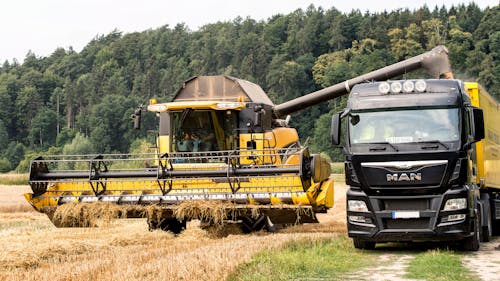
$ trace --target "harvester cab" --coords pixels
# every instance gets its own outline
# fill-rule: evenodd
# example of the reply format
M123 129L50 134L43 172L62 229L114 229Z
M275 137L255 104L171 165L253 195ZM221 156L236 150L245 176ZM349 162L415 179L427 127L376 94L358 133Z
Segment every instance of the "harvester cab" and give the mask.
M113 208L120 207L120 214L127 217L147 216L150 229L159 228L176 232L181 231L188 220L199 219L210 224L228 221L240 223L245 232L299 223L317 222L315 214L333 206L333 181L330 177L330 164L319 155L310 155L308 149L300 145L298 134L294 128L290 128L285 120L277 119L273 116L273 103L259 86L250 82L227 76L200 76L187 80L171 102L161 104L152 99L146 109L158 116L159 124L155 153L139 155L58 156L38 158L31 162L30 183L34 192L25 196L37 210L47 213L56 225L68 226L57 210L71 203L80 207L83 203L94 202L112 203ZM140 127L141 109L134 113L134 127Z

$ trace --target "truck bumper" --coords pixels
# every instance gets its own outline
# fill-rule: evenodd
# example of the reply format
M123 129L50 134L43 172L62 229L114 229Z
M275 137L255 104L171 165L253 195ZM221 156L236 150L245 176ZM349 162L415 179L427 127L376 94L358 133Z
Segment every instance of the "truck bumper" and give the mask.
M367 196L363 191L349 189L347 193L347 200L365 201L368 211L359 211L347 210L347 217L348 235L359 239L376 242L430 241L453 241L460 240L473 235L473 219L475 215L473 205L469 201L471 190L466 188L449 190L445 193L440 195L384 196ZM444 211L443 208L446 201L455 198L467 198L467 209Z

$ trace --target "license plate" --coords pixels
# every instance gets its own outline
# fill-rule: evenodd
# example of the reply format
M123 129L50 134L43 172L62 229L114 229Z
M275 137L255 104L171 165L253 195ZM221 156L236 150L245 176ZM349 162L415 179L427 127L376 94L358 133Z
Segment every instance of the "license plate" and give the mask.
M420 216L420 215L419 211L393 211L392 214L392 219L402 219L419 218Z

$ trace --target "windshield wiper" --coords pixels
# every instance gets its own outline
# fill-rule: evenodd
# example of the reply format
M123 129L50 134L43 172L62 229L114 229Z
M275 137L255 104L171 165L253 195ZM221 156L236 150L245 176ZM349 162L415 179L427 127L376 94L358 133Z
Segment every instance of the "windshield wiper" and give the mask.
M429 140L427 141L419 141L415 143L420 144L439 144L441 145L448 150L450 149L449 146L442 142L438 140ZM422 149L437 148L437 146L429 147L431 146L423 146L421 147Z
M374 142L376 143L369 143L372 144L378 145L376 144L388 145L393 148L397 153L399 150L396 146L389 142ZM372 151L386 150L386 147L370 147L369 150Z

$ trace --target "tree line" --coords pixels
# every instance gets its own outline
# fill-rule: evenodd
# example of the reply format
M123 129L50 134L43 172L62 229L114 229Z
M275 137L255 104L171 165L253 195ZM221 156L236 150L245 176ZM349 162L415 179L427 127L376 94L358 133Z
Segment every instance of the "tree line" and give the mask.
M439 44L447 45L456 77L479 82L499 98L500 6L482 9L473 3L448 8L424 6L416 10L401 9L376 13L363 12L357 9L345 14L332 7L327 10L312 6L284 15L279 14L262 21L238 17L231 21L208 24L195 31L182 24L126 34L117 31L97 36L79 52L69 49L58 48L50 56L40 57L30 51L22 63L5 61L0 67L0 171L16 170L23 171L28 168L29 159L39 154L114 153L126 153L140 147L146 136L146 130L156 128L155 116L146 116L142 131L133 131L129 116L137 106L156 96L160 102L169 101L183 82L192 76L225 74L252 81L260 85L277 104L421 53ZM341 159L328 143L329 119L332 113L341 109L345 103L345 97L297 113L292 116L291 125L297 128L302 139L315 151L325 151L335 160Z

